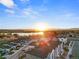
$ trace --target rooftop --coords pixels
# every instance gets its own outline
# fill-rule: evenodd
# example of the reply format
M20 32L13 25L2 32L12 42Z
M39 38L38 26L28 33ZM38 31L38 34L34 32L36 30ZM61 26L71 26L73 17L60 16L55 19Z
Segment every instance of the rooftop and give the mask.
M49 42L49 46L45 45L46 46L36 46L34 49L27 51L27 53L38 57L43 58L47 57L47 56L52 50L53 49L57 47L59 43L58 41L53 41L55 42ZM34 43L30 44L31 45L35 45L35 41Z

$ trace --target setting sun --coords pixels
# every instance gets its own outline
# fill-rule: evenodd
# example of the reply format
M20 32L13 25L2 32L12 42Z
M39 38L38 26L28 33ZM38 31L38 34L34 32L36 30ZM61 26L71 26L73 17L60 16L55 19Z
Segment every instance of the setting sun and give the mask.
M36 23L35 25L35 29L40 31L44 31L48 29L48 27L47 23L41 23L43 22L39 23Z

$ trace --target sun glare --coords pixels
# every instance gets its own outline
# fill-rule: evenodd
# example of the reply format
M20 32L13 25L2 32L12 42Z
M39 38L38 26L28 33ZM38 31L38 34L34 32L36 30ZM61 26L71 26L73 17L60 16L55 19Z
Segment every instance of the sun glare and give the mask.
M36 23L35 25L35 29L39 31L44 31L48 29L48 27L47 23Z

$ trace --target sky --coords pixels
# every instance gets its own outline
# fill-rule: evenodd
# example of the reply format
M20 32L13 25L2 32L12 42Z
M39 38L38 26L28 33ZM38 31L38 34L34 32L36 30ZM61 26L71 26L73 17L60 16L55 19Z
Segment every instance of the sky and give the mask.
M79 28L79 0L0 0L0 29L21 29L34 28L35 24L40 22L44 23L43 22L48 24L51 28Z

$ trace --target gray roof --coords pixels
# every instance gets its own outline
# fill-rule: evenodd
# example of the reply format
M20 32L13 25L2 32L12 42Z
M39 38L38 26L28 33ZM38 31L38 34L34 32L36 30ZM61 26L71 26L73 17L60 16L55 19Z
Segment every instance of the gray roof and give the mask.
M57 42L59 41L55 41L53 42L49 42L50 46L46 46L42 47L37 46L33 49L29 51L27 51L27 53L38 57L43 58L47 57L47 56L52 50L53 49L57 47L59 43ZM33 45L34 45L34 43L30 44Z

